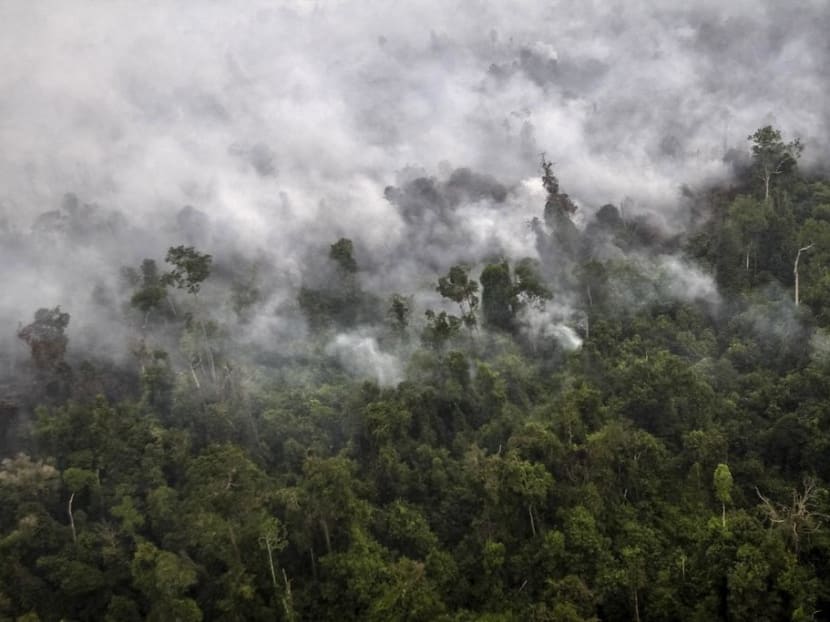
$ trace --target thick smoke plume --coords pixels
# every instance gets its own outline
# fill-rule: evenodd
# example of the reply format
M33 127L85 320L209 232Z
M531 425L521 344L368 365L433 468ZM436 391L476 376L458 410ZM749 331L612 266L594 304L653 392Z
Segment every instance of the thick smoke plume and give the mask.
M152 256L160 260L168 246L187 242L215 255L220 269L256 272L266 302L248 323L252 341L302 334L291 307L313 264L339 236L354 239L363 287L381 293L397 290L418 294L421 302L435 302L433 278L456 261L478 261L485 252L516 258L538 254L527 222L541 214L545 194L539 182L539 154L544 151L579 210L581 227L605 203L625 204L627 214L645 214L666 232L682 232L691 218L678 201L680 184L697 186L728 177L734 153L746 153L746 135L767 122L806 142L808 159L828 153L830 70L830 12L825 1L715 3L525 2L517 6L471 2L252 2L43 3L7 2L0 6L0 254L0 319L11 350L23 348L10 335L39 307L61 306L72 315L71 342L116 353L126 337L119 321L123 294L119 268ZM676 275L678 295L717 298L703 275L672 258L656 262L663 274ZM360 366L375 366L378 354L371 336L340 337L329 349L346 358L359 351Z

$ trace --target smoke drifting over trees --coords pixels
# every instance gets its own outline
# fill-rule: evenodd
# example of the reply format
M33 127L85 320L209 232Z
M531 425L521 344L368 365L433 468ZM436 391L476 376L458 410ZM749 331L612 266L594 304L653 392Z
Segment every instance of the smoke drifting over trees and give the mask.
M630 213L649 213L660 226L680 231L690 217L676 197L677 187L728 178L731 167L723 158L733 148L745 154L745 136L768 120L809 147L804 157L817 160L827 151L828 15L821 1L783 8L780 3L734 2L726 8L707 3L670 8L649 4L524 3L521 11L472 3L248 3L238 8L212 2L181 6L150 2L139 7L5 4L2 10L2 155L0 159L0 213L5 228L2 268L7 293L0 310L5 321L26 321L33 307L63 305L76 318L89 314L89 282L111 290L112 266L133 265L183 242L206 248L220 259L235 250L251 258L264 255L294 285L301 279L307 249L344 236L354 240L372 262L392 268L393 290L426 265L436 273L463 257L460 248L500 241L513 256L534 254L522 226L537 213L539 151L545 151L585 219L607 202L627 201Z
M825 1L713 3L533 1L519 3L304 0L170 3L1 3L0 8L0 503L0 619L501 620L807 620L830 607L829 461L830 310L830 12Z

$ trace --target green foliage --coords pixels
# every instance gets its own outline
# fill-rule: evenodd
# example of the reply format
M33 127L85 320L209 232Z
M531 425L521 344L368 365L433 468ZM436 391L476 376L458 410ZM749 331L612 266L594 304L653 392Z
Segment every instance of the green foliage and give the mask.
M514 271L515 273L515 286L516 294L531 302L539 302L550 299L554 296L542 279L538 262L530 258L524 258L516 264Z
M387 313L387 319L395 336L399 340L404 342L408 340L408 329L412 312L412 299L408 298L396 293L391 297Z
M95 473L89 470L71 467L63 471L63 480L70 492L79 492L87 488L91 488L96 485L97 479Z
M731 502L731 493L733 485L733 478L728 466L720 462L714 472L713 480L716 499L722 503L722 519L723 527L726 528L726 504Z
M542 180L543 186L547 194L544 213L546 222L551 223L556 222L562 215L569 216L574 213L577 209L576 205L570 200L567 194L559 192L559 181L553 172L552 163L546 160L543 154L541 163L543 171Z
M145 259L142 263L140 269L140 275L136 275L135 284L137 288L130 301L131 305L137 308L143 313L148 313L158 307L164 299L166 295L166 288L163 278L159 273L157 265L155 261L151 259Z
M430 309L425 312L427 323L422 334L422 340L424 344L435 349L441 349L457 336L462 324L462 319L452 315L450 315L443 311L437 314Z
M37 310L32 323L18 330L17 336L29 345L35 366L40 370L57 369L62 365L67 346L68 340L64 332L70 322L70 314L61 311L59 306L52 309L41 308Z
M509 266L506 261L498 264L491 264L485 267L480 276L480 281L483 287L482 296L482 311L487 325L506 330L511 330L517 301L514 291L514 285L510 273Z
M198 293L204 280L208 279L212 262L212 255L201 253L192 247L178 246L169 249L165 259L174 268L160 278L163 285L172 285L180 289L184 289L193 295Z
M716 497L720 502L725 503L731 502L731 492L733 484L733 478L728 466L722 463L716 467L714 474L714 485Z
M346 238L342 238L330 246L329 257L336 263L340 270L346 273L356 273L358 269L357 263L353 256L354 250L353 244L351 240Z
M241 321L245 322L251 319L252 309L264 298L261 289L257 286L259 271L256 264L251 268L247 278L236 280L231 286L231 302L233 309L237 316Z
M481 257L481 291L466 265L451 266L436 288L459 311L419 311L419 295L380 297L363 291L351 241L336 241L297 297L315 335L295 353L274 354L249 342L251 313L261 294L253 279L238 279L245 270L220 264L209 297L200 292L213 260L190 247L171 248L167 276L148 260L128 274L124 310L145 315L128 366L77 365L67 346L68 315L58 309L40 309L22 333L37 363L22 388L36 408L31 424L0 400L5 434L19 433L27 450L0 460L0 620L168 620L811 620L830 608L830 539L825 534L830 508L830 314L830 185L824 180L799 180L794 173L800 145L784 142L774 129L757 132L754 173L704 200L709 219L682 240L666 239L645 251L646 229L606 207L583 232L575 228L550 163L542 164L552 233L535 224L540 260ZM334 331L359 326L402 363L403 380L393 387L355 378L323 352ZM583 345L567 353L550 337L528 336L523 322L553 295L541 275L557 285L557 301L575 310L564 322L579 333ZM670 254L676 265L696 264L717 280L719 295L696 301L677 293L697 271L680 276L660 263ZM771 180L769 200L760 200L757 175L774 156L791 157ZM792 296L795 252L813 242L800 261L801 305ZM47 392L59 375L68 391ZM195 295L178 298L170 285ZM603 253L612 242L624 252Z
M478 291L480 286L476 281L469 278L469 267L462 265L456 265L451 268L446 276L440 277L438 282L437 291L444 297L457 303L461 311L461 321L469 328L476 326L477 322L475 313L479 303Z
M482 287L482 310L486 326L512 332L516 330L518 316L522 309L529 304L540 306L552 297L550 290L545 286L539 273L537 264L532 259L526 258L516 264L513 276L509 264L506 260L501 262L487 265L479 276Z
M788 143L784 143L781 132L769 125L761 128L747 138L752 142L751 151L754 165L757 173L764 185L764 200L768 201L770 192L770 183L773 177L790 173L796 168L798 159L803 151L803 146L798 138Z
M353 244L351 240L343 238L330 246L329 259L334 265L335 274L329 274L330 279L318 287L301 287L298 293L297 300L312 330L316 332L322 332L334 328L350 328L361 322L376 322L380 319L381 303L376 297L362 290L358 276L358 266L353 257Z

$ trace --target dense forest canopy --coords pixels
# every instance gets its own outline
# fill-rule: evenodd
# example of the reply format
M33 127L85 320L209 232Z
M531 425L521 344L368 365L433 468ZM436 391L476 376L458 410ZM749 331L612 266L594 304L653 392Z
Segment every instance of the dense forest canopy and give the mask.
M529 222L539 257L492 256L448 267L433 283L435 305L425 308L412 292L375 293L366 288L365 258L350 238L339 238L323 249L295 294L294 307L305 323L304 348L286 353L237 338L262 310L269 265L240 268L192 246L172 246L164 257L121 268L118 307L131 354L123 363L72 351L70 313L41 308L16 335L29 349L30 361L14 361L4 380L3 422L1 612L11 619L212 619L543 620L812 619L830 604L830 557L827 443L830 438L830 317L824 312L830 240L822 232L830 210L829 181L799 175L797 155L773 127L751 135L752 165L735 182L687 197L689 207L707 215L687 236L666 235L646 219L627 217L608 203L581 229L572 222L577 206L563 192L550 161L540 161L540 217ZM428 183L439 203L448 186L423 178L388 194L401 204ZM767 180L764 148L791 159L785 170Z
M830 115L827 108L830 14L821 3L740 2L660 8L644 3L525 2L521 9L464 2L277 3L253 0L242 8L210 3L45 7L16 2L0 5L0 138L8 148L0 158L0 602L0 621L77 620L676 621L804 621L830 618Z

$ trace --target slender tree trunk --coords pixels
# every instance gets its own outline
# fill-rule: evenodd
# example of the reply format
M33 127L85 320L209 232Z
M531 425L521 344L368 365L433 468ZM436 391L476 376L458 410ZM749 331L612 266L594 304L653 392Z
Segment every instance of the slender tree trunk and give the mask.
M290 582L288 579L284 568L283 567L282 572L285 588L285 596L282 600L283 608L285 612L286 621L292 622L297 618L293 606L293 599Z
M248 420L252 430L254 442L259 451L260 448L260 437L258 429L258 425L250 407L246 404L244 408L247 415Z
M722 525L725 530L726 527L726 521L725 506L725 502L722 502Z
M273 559L271 543L270 542L267 535L265 537L265 541L268 557L273 586L276 594L278 588Z
M765 203L769 201L770 181L771 177L771 173L765 173L764 177L765 193L764 199Z
M199 319L199 325L200 325L205 343L205 349L208 355L208 359L210 364L211 372L211 379L215 386L217 379L215 361L213 354L212 349L209 343L208 337L205 325L203 321Z
M310 546L309 551L310 558L312 570L312 575L315 581L319 580L318 579L315 556L313 546Z
M74 519L72 507L75 494L74 491L70 496L68 503L68 513L70 521L70 525L72 534L73 543L76 543L77 541L76 529Z
M794 301L796 306L800 305L799 304L799 277L797 269L794 272Z
M795 285L794 294L794 301L796 306L798 306L800 302L799 293L799 277L798 266L801 253L806 251L812 248L814 244L812 243L807 246L799 249L796 257L794 263L794 287Z
M228 526L228 530L231 543L233 548L237 563L242 566L241 554L238 547L237 542L233 528L229 522Z
M638 593L637 588L633 588L633 597L634 603L635 621L640 622L639 604Z
M327 549L327 552L330 554L332 551L329 530L326 519L321 519L320 521L323 531Z
M166 299L170 308L173 313L174 317L178 317L178 315L176 307L170 295L166 295Z
M248 419L256 446L259 447L260 439L257 422L250 407L249 400L245 399L244 393L235 382L233 376L233 371L227 363L224 368L226 381L229 388L231 398L234 398L239 401L244 412Z
M207 353L211 372L211 379L214 385L217 383L217 377L214 356L209 341L205 324L203 320L199 318L198 323L201 330L204 341L204 347ZM200 305L198 294L194 293L193 296L194 302L198 312Z
M534 520L532 508L532 504L528 506L528 512L533 536L535 537L537 534Z
M194 368L192 364L193 363L189 363L190 370L195 384L197 389L201 392L201 386Z

